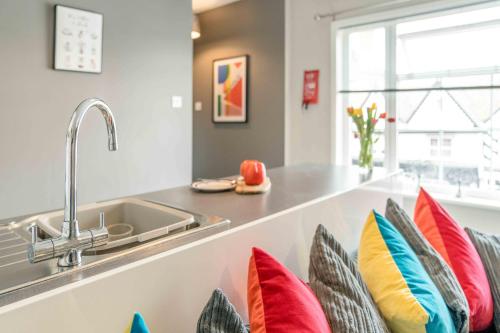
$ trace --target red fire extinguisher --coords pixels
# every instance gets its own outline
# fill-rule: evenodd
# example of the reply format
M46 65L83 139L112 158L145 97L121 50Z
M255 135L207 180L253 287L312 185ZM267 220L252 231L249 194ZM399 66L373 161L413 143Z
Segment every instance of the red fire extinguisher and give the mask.
M317 104L319 97L319 70L305 70L304 73L303 97L302 103L302 107L307 110L310 104Z

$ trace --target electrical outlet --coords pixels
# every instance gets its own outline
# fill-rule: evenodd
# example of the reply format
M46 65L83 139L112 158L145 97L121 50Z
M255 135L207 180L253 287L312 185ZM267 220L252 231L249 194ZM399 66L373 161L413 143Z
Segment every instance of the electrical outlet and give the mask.
M182 96L172 96L172 108L177 109L182 108L183 106L183 100Z

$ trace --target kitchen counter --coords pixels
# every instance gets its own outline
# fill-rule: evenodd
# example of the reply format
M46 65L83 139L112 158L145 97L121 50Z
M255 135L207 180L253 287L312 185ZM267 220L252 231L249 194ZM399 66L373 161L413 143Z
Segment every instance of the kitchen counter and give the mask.
M220 216L231 221L227 228L215 231L220 232L242 226L248 223L272 216L318 200L322 200L339 195L369 183L387 178L394 174L382 168L375 168L370 176L361 176L358 168L326 165L302 165L298 166L276 168L267 171L272 183L272 189L267 193L255 195L241 195L234 192L212 193L203 193L195 192L188 186L181 187L135 196L137 198L154 201L206 216ZM111 258L104 258L100 260L98 255L92 264L84 264L80 267L60 270L55 268L55 260L35 265L44 265L43 269L48 272L44 278L32 283L26 281L24 285L14 288L0 288L7 291L0 295L0 306L12 303L88 277L96 275L180 246L186 245L213 234L201 232L167 242L160 240L153 246L139 246L123 253L119 253ZM7 270L8 276L24 274L32 268L27 261L16 270L16 265L2 266L0 270ZM6 219L0 223L17 223L22 218Z
M353 167L326 165L300 165L296 166L281 167L268 170L268 175L272 183L272 189L267 193L256 195L243 195L232 192L224 192L215 194L194 192L187 186L141 195L140 198L161 202L180 208L206 215L216 215L229 219L233 228L283 211L311 201L330 196L334 196L357 188L368 183L386 178L394 174L382 168L374 168L371 176L361 176L357 168Z

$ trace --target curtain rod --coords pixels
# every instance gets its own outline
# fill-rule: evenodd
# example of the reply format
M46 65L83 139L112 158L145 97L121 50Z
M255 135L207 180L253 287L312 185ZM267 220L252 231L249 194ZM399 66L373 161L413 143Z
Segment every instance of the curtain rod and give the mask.
M392 0L394 1L390 1L382 3L366 6L360 6L345 10L336 12L324 13L319 13L314 15L314 20L319 21L326 18L330 18L335 19L335 17L339 15L343 15L352 12L356 12L360 10L365 10L391 7L389 6L405 3L413 1L411 0Z
M413 2L413 0L394 0L389 2L380 3L368 6L360 6L342 11L325 13L318 13L314 15L314 20L319 21L328 18L335 20L337 16L343 16L350 13L365 12L370 10L381 9L385 9L390 10L392 6ZM433 12L455 8L459 8L495 2L498 2L498 0L485 0L481 1L477 1L466 4L461 4L455 7L445 8L433 11L419 13L414 15L424 15ZM415 4L416 7L421 4L426 4L424 3Z

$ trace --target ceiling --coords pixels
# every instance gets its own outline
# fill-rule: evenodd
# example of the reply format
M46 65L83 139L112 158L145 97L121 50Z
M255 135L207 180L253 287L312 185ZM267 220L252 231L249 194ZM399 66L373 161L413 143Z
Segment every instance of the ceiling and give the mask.
M235 2L240 0L192 0L193 12L196 13L204 12L205 11L219 7Z

